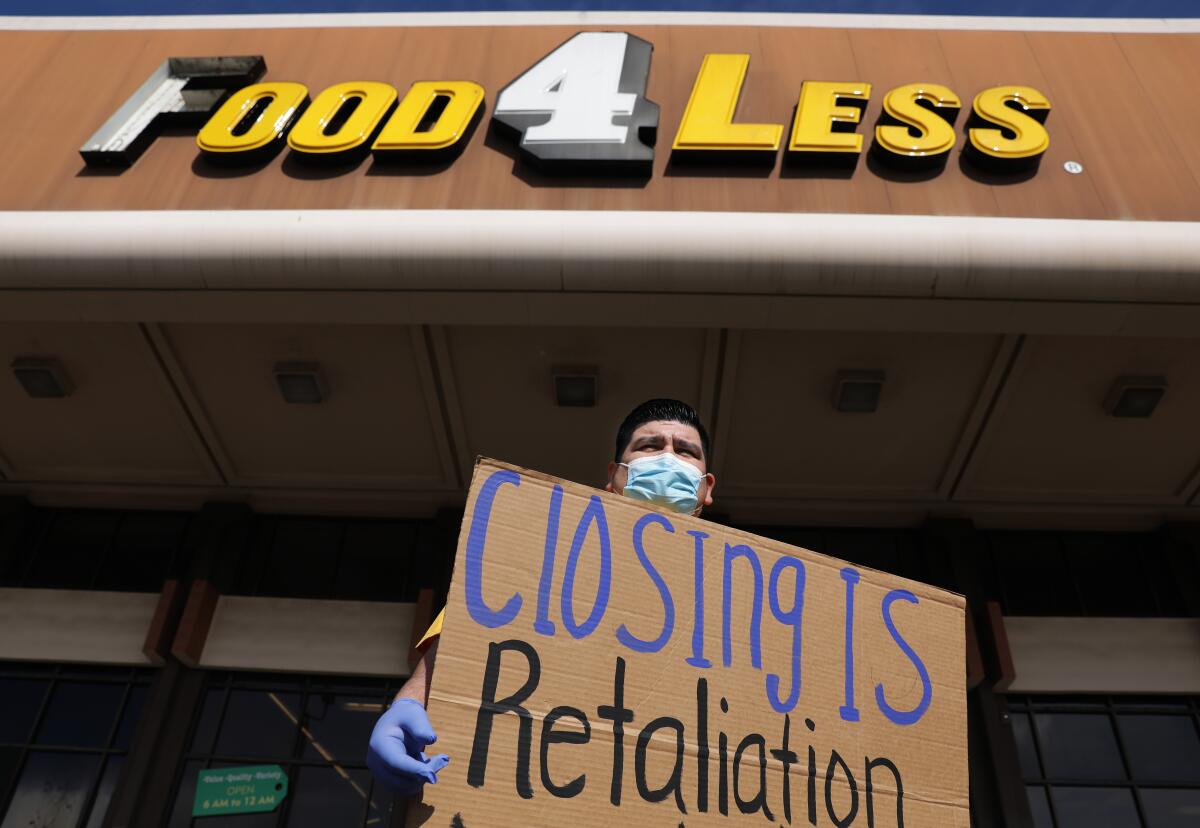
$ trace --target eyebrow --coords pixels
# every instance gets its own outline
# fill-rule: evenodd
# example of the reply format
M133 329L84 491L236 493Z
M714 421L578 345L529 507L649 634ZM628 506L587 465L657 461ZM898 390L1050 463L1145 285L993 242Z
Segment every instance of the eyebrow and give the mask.
M631 448L638 448L651 445L663 445L665 442L664 436L657 434L645 435L638 438L633 441Z
M703 455L701 447L695 443L685 439L678 438L675 438L675 443L682 447L694 452L697 456L702 457Z

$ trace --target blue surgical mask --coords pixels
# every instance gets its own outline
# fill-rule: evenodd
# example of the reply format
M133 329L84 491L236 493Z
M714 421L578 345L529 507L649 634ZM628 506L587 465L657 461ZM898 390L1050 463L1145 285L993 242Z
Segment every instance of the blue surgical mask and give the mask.
M685 514L693 514L699 503L699 491L704 475L693 466L681 460L674 454L668 452L639 458L627 464L628 475L623 494L634 499L648 501Z

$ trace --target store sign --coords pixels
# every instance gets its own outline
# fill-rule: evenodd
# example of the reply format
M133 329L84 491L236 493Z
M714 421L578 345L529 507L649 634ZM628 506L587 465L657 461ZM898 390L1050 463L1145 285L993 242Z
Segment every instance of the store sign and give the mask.
M485 89L465 80L415 82L402 97L393 85L376 81L350 81L329 86L311 99L308 87L296 81L258 82L267 68L261 56L168 59L80 150L87 164L127 166L135 162L166 124L199 123L198 148L211 161L235 164L258 163L288 145L298 160L314 163L351 160L371 152L378 161L451 161L466 145L484 107ZM645 98L653 45L624 32L582 32L572 37L505 86L496 97L491 120L511 135L530 162L561 172L593 167L648 176L654 157L660 117L658 105ZM704 56L671 146L671 160L680 164L774 164L782 147L786 162L795 165L856 164L870 130L860 122L874 90L868 81L802 81L790 123L745 123L735 118L751 55L714 53ZM883 164L940 170L961 138L955 126L964 103L958 92L936 82L905 84L885 92L869 149ZM1045 122L1052 105L1042 92L1020 84L1003 84L976 92L965 127L964 152L971 162L995 171L1027 171L1035 167L1050 144Z
M192 813L193 817L268 812L275 810L288 794L288 777L279 765L262 765L258 766L201 770L198 774Z
M969 827L966 724L965 603L958 595L687 516L649 508L639 502L486 459L477 462L468 500L430 694L429 713L451 762L409 811L409 825L470 828L541 825L611 826L811 825L877 828L912 826Z

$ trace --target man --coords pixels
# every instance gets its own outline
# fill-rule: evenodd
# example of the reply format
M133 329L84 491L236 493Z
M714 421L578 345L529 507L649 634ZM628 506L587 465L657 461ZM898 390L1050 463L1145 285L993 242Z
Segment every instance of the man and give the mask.
M637 406L624 420L616 435L614 459L607 466L607 491L665 506L685 514L699 515L704 507L711 505L715 478L706 468L710 452L710 438L694 409L678 400L654 399ZM444 609L417 647L426 647L421 659L391 705L376 724L370 740L367 763L378 781L402 795L416 794L423 784L436 782L437 774L450 760L445 754L428 757L423 750L437 739L425 711L443 617Z

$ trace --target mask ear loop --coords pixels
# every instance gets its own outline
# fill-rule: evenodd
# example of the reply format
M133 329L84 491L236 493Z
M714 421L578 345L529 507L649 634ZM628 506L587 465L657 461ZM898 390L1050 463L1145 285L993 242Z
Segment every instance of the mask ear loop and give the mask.
M615 464L616 467L613 472L608 481L609 486L613 487L615 494L615 477L621 467L626 468L626 485L628 482L628 474L629 464L618 461Z
M702 512L704 505L704 501L707 495L708 481L707 473L701 477L700 485L697 488L697 505L691 514L692 517L699 517Z

